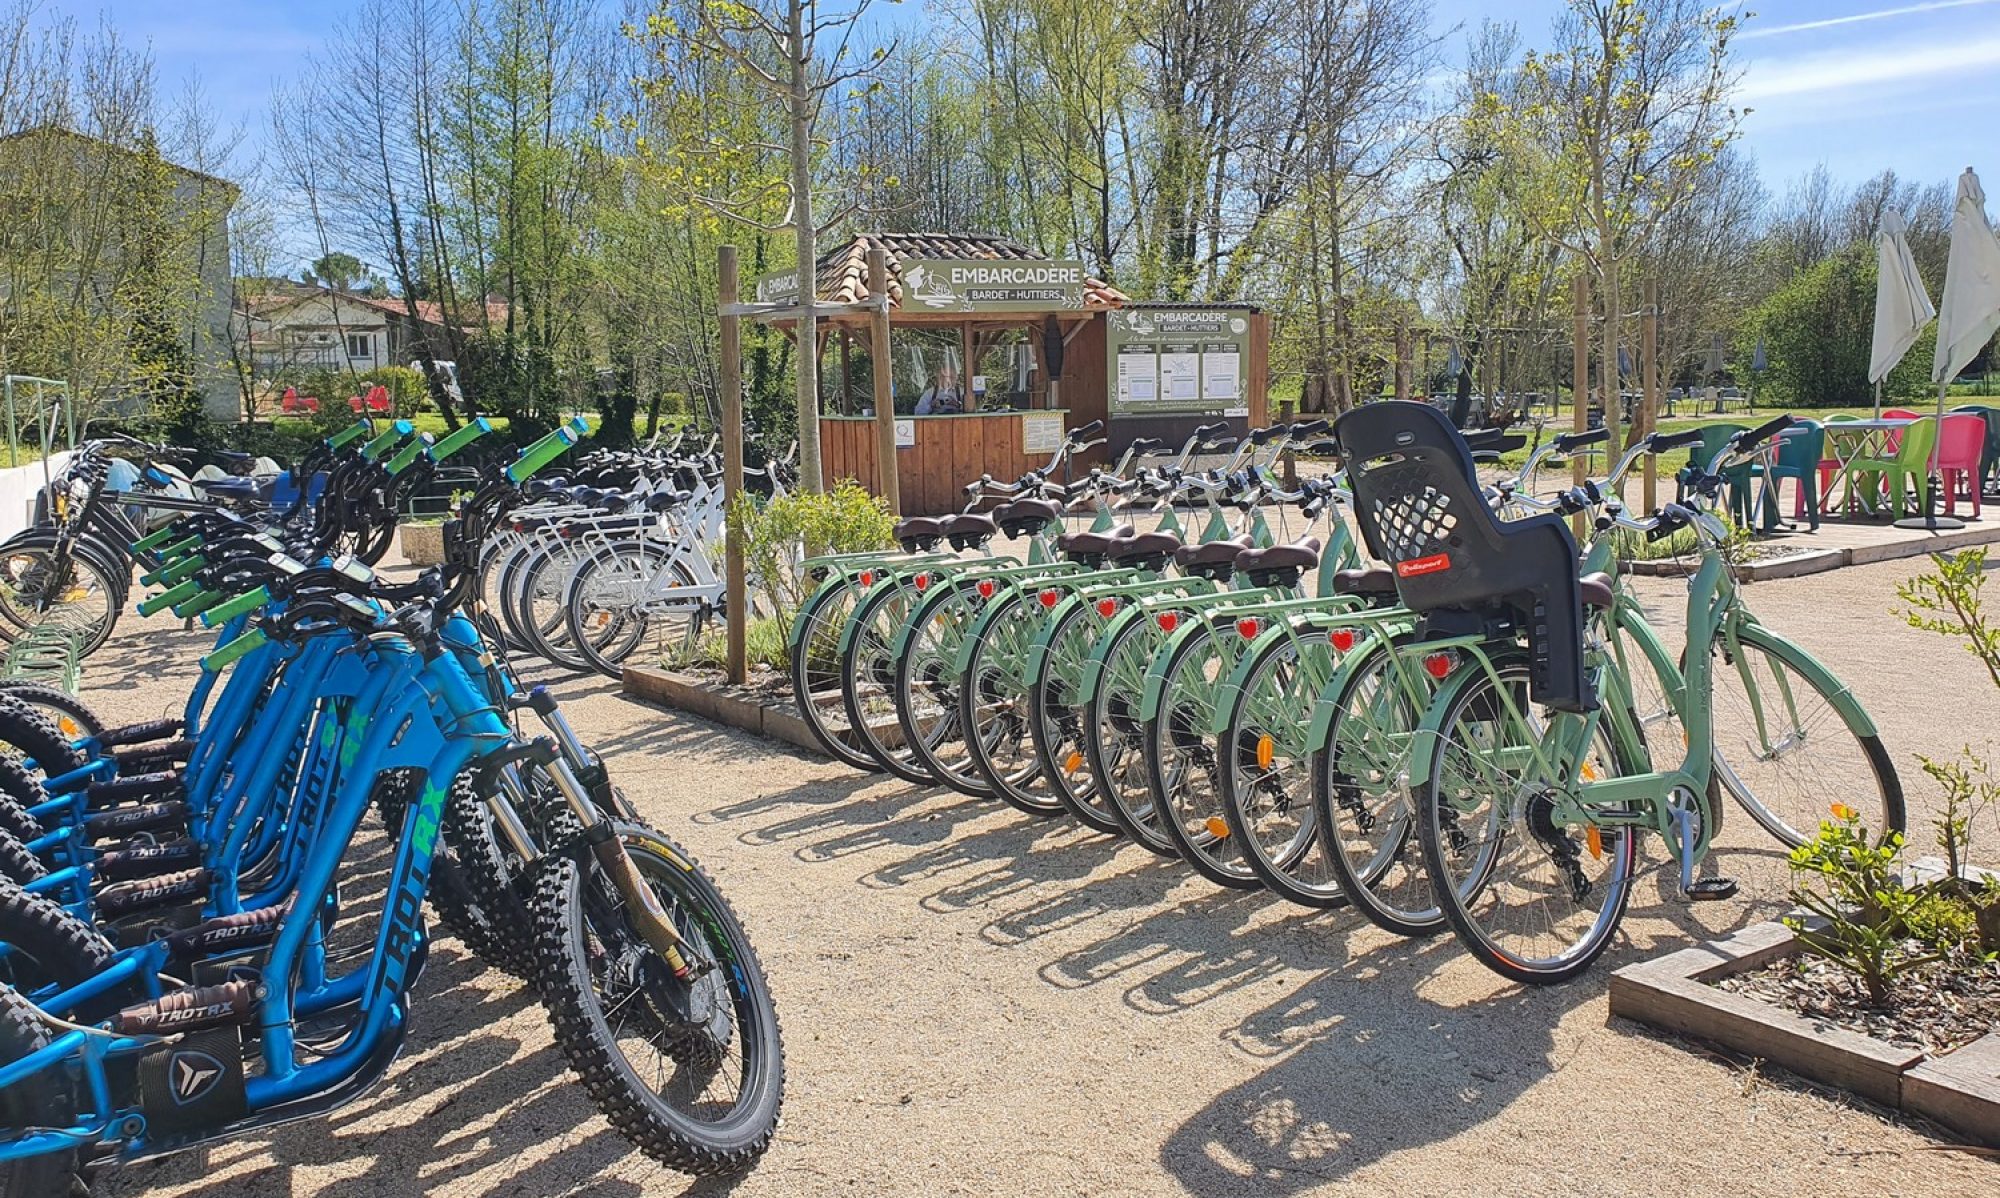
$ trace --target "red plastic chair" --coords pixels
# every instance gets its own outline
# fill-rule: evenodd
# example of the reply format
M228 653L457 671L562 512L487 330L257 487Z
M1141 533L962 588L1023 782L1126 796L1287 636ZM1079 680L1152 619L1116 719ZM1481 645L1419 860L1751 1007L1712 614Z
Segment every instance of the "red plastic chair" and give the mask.
M314 397L302 397L297 394L296 389L288 387L281 397L280 410L282 414L295 415L317 414L320 402Z
M1944 488L1946 515L1954 515L1960 485L1970 494L1973 517L1981 515L1980 471L1987 430L1983 417L1972 414L1950 414L1945 417L1937 450L1937 464Z
M363 402L369 410L378 413L387 413L390 409L391 403L387 389L385 385L376 385L367 393Z
M1886 456L1893 456L1900 447L1903 434L1900 429L1888 431L1885 438ZM1914 411L1899 409L1889 409L1881 413L1884 419L1922 419L1922 414Z

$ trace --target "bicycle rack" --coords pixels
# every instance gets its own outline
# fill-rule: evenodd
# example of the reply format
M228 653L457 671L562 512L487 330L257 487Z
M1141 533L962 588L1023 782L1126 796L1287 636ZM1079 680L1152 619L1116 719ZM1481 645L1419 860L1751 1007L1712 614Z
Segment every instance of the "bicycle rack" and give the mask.
M0 657L0 678L49 683L74 694L80 678L79 644L84 630L58 608L22 631L7 644L4 657Z

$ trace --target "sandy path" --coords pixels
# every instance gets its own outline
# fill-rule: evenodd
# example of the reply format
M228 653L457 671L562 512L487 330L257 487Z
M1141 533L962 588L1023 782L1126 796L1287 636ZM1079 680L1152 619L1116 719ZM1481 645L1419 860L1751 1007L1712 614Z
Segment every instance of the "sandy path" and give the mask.
M869 776L619 698L607 683L569 680L555 687L641 809L709 865L749 926L780 1001L790 1059L786 1123L767 1161L730 1191L743 1195L1283 1195L1344 1192L1456 1194L1980 1194L2000 1190L2000 1168L1843 1102L1733 1066L1608 1018L1604 986L1609 968L1766 915L1770 902L1753 896L1692 911L1643 885L1622 941L1592 978L1554 992L1507 987L1444 941L1401 943L1340 912L1317 914L1218 890L1145 852L991 804ZM410 1048L382 1088L330 1118L117 1175L110 1193L269 1195L680 1194L689 1183L626 1149L570 1080L533 997L441 940L422 979ZM1887 614L1907 561L1756 587L1751 599L1768 624L1796 634L1854 682L1879 719L1919 812L1929 796L1910 754L1951 752L1968 739L1991 749L2000 701L1970 657ZM163 621L133 621L89 668L87 698L126 719L157 715L178 703L198 639ZM1678 584L1646 582L1647 594L1675 604Z

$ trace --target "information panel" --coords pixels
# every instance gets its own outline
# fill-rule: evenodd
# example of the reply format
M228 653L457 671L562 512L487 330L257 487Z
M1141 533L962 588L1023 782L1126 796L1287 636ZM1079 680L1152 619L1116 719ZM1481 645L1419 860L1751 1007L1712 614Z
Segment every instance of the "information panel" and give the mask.
M1153 307L1136 305L1107 313L1112 413L1121 415L1244 414L1247 401L1251 311L1241 308Z

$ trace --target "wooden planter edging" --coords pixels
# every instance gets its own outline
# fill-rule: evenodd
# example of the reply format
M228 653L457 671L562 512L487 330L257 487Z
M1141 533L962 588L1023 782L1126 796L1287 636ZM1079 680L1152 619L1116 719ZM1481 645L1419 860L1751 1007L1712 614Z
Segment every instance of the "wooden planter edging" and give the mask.
M1777 1064L1797 1074L1846 1090L1884 1106L1935 1120L1985 1145L2000 1145L2000 1032L1991 1033L1945 1056L1932 1059L1920 1050L1901 1048L1716 987L1710 982L1757 968L1798 951L1792 931L1781 924L1765 922L1730 937L1619 969L1610 978L1611 1013Z
M653 668L626 666L622 675L622 687L627 696L668 706L734 728L773 739L825 756L812 733L789 705L763 702L745 696L735 688L704 682L688 675Z

